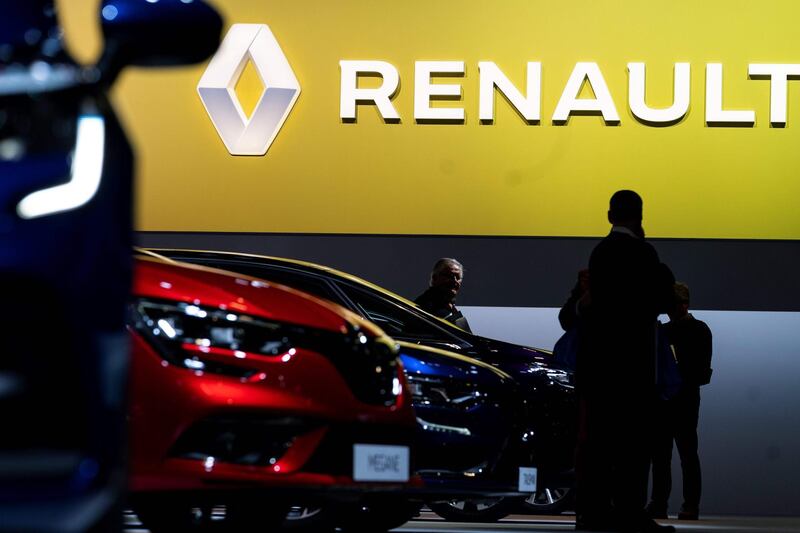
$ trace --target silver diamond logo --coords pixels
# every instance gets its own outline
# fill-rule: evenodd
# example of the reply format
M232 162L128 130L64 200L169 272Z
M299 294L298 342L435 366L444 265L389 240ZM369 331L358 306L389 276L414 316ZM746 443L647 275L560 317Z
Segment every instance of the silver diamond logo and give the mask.
M198 85L197 90L206 110L228 151L233 155L264 155L275 138L300 94L300 86L293 71L274 36L266 24L234 24L229 30L216 54L211 60ZM249 117L245 113L235 91L236 85L249 60L254 67L265 89Z

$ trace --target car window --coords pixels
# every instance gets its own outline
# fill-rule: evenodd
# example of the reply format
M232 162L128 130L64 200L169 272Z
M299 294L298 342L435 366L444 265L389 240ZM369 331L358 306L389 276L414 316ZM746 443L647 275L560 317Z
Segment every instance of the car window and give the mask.
M385 332L393 337L418 340L434 341L448 343L461 344L461 341L435 325L429 322L402 306L388 299L358 287L345 283L340 283L339 287L360 309L364 317L381 327Z
M269 265L254 264L237 261L203 259L199 260L189 259L188 261L231 271L277 283L341 304L341 299L334 291L330 284L319 277L295 270Z

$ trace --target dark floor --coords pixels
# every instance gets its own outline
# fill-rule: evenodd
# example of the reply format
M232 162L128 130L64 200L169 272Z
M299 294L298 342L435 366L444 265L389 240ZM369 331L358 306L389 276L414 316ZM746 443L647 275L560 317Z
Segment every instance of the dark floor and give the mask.
M574 517L514 515L494 524L478 524L446 522L432 514L423 512L421 517L394 531L408 533L509 533L524 532L557 533L574 530ZM661 522L675 525L678 532L697 533L800 533L800 518L746 517L708 517L696 522L691 522L672 520ZM127 533L145 533L146 531L132 514L127 519ZM253 532L263 533L255 524Z

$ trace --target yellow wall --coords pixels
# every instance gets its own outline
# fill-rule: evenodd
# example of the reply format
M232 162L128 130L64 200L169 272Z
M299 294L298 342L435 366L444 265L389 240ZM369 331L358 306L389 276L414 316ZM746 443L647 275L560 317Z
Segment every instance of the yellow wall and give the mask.
M800 63L800 41L796 38L800 4L793 0L763 2L719 0L560 2L531 0L375 1L229 0L214 2L229 23L267 23L285 51L303 90L277 139L264 157L229 156L197 96L196 85L206 65L174 70L126 70L114 92L114 99L138 151L138 230L581 236L605 234L607 198L617 188L634 188L645 199L645 228L651 237L800 239L800 149L800 81L790 81L788 127L769 127L769 81L747 79L747 63ZM403 119L401 124L384 124L374 108L360 107L358 123L346 125L339 120L339 68L340 59L385 60L399 68L402 89L393 101ZM464 106L467 117L464 125L419 125L413 121L413 72L415 60L465 60L464 101L435 104ZM527 126L499 95L494 125L478 123L478 60L494 61L522 89L526 61L542 61L542 124ZM552 125L550 118L575 62L596 61L602 70L622 119L618 127L605 126L600 117L573 116L565 127ZM672 64L681 60L692 63L692 104L687 118L677 125L655 129L638 123L627 109L627 64L632 61L647 62L648 104L667 107L672 101ZM705 64L723 62L725 109L755 109L757 120L754 128L712 128L704 124ZM92 0L61 0L68 40L81 58L87 62L100 47Z

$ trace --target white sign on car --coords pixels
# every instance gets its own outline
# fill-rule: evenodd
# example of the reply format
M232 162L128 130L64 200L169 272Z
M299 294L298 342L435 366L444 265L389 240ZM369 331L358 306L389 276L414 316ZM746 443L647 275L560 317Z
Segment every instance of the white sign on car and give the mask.
M410 464L410 452L408 446L361 444L355 444L353 450L353 480L358 481L404 482L409 480Z

